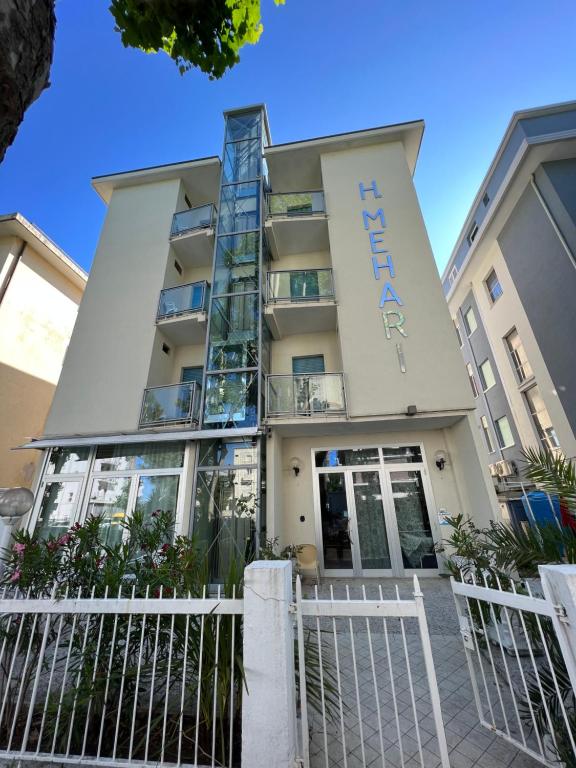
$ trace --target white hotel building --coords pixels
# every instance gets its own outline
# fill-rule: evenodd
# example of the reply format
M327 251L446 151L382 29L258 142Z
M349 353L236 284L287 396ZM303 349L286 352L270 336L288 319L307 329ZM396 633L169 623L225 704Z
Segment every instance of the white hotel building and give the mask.
M443 564L435 549L446 530L445 516L464 512L482 525L499 514L483 442L474 418L474 402L435 265L412 179L425 125L420 121L273 145L264 106L258 105L226 112L223 155L94 178L93 186L109 208L46 430L28 445L46 452L31 524L54 533L94 512L103 516L110 539L123 535L119 523L136 508L150 514L161 507L175 512L178 532L193 534L209 549L214 579L222 576L231 557L253 553L263 539L278 537L281 544L316 544L322 574L350 576L436 574Z

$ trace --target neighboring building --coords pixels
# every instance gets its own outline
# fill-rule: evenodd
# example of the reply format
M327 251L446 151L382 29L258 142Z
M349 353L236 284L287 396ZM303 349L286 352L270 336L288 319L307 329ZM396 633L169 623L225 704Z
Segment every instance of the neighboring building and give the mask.
M533 446L576 457L576 357L574 350L576 315L576 101L515 113L470 211L442 279L445 294L454 321L477 404L478 424L488 450L491 470L497 480L501 501L516 497L522 466L522 448Z
M11 449L44 433L45 422L62 366L87 278L86 273L79 267L41 231L18 213L0 216L0 487L24 486L31 487L40 453Z
M441 542L445 516L463 511L484 525L499 512L474 421L474 403L463 368L412 181L423 131L420 121L273 146L265 110L262 105L226 112L223 158L213 157L96 178L92 183L109 207L73 338L43 438L30 444L49 453L31 524L55 532L97 510L112 532L133 509L149 514L160 508L175 512L179 532L193 533L210 550L213 578L223 578L230 558L252 552L263 537L318 545L322 573L377 575L438 572L435 544Z

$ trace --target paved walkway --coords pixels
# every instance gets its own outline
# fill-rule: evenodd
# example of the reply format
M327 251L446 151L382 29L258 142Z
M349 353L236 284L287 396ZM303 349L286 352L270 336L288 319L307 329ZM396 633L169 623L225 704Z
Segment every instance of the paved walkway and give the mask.
M344 706L341 712L336 704L324 727L323 718L310 707L311 768L415 768L424 764L425 768L436 768L440 762L417 622L413 619L404 619L404 635L399 619L387 619L385 628L381 619L370 619L370 639L365 619L353 619L351 632L349 619L336 619L336 634L332 619L321 619L320 636L325 660L330 659L335 689L338 683L335 668L336 648L339 661L340 685ZM535 768L540 764L479 724L449 580L437 577L420 579L426 611L452 768ZM331 581L335 598L346 599L348 586L351 598L361 599L364 582L368 599L378 598L380 586L385 599L395 597L397 584L401 598L410 599L414 588L412 579L394 579L369 581L332 579L319 585L319 598L329 598ZM315 590L313 582L305 581L304 596L313 597ZM313 641L317 637L316 619L307 619ZM395 686L397 712L391 690L391 675ZM385 767L381 756L383 747Z

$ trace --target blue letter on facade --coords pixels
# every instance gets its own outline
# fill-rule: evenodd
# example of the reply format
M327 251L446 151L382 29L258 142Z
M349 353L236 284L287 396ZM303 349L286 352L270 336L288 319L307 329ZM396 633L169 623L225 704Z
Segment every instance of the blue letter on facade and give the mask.
M369 236L372 254L382 254L387 252L386 249L378 249L377 245L382 243L385 241L380 237L376 236L384 234L384 230L377 230L369 232Z
M366 199L365 196L367 192L372 192L375 198L381 198L382 196L377 187L376 181L372 180L371 185L366 188L362 182L359 183L359 188L361 199L364 200Z
M384 286L382 290L381 298L380 303L380 308L384 307L385 303L389 301L394 301L400 306L404 305L402 301L394 289L388 281Z
M373 221L380 219L380 225L383 230L386 226L385 218L383 209L381 207L373 214L366 210L363 210L362 215L363 216L364 228L365 230L369 230L369 219Z
M395 278L395 272L391 254L386 255L386 263L379 263L376 256L372 256L372 262L375 279L378 280L380 279L380 270L387 269L390 271L390 277Z

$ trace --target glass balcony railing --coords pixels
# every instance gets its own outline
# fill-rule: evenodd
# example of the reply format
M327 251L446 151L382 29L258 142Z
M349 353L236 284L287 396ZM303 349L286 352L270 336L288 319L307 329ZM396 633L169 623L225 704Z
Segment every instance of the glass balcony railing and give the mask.
M324 414L329 415L346 415L346 404L343 373L325 373L317 374L272 375L267 376L267 399L266 408L268 417L312 416Z
M201 388L194 382L155 387L150 387L144 390L139 426L141 428L167 425L180 423L185 424L197 423L201 398Z
M276 271L267 273L267 303L300 302L330 300L334 300L334 292L333 275L331 267L321 269Z
M207 303L208 289L208 285L206 281L185 284L171 288L162 290L160 296L157 315L157 320L162 320L167 318L176 317L187 314L205 310Z
M268 216L273 217L295 217L321 215L325 215L326 211L325 208L324 193L321 191L307 191L309 192L286 193L269 193L267 196L267 202Z
M184 211L174 213L170 236L172 238L194 230L205 228L214 227L216 220L216 207L212 204L195 207Z

